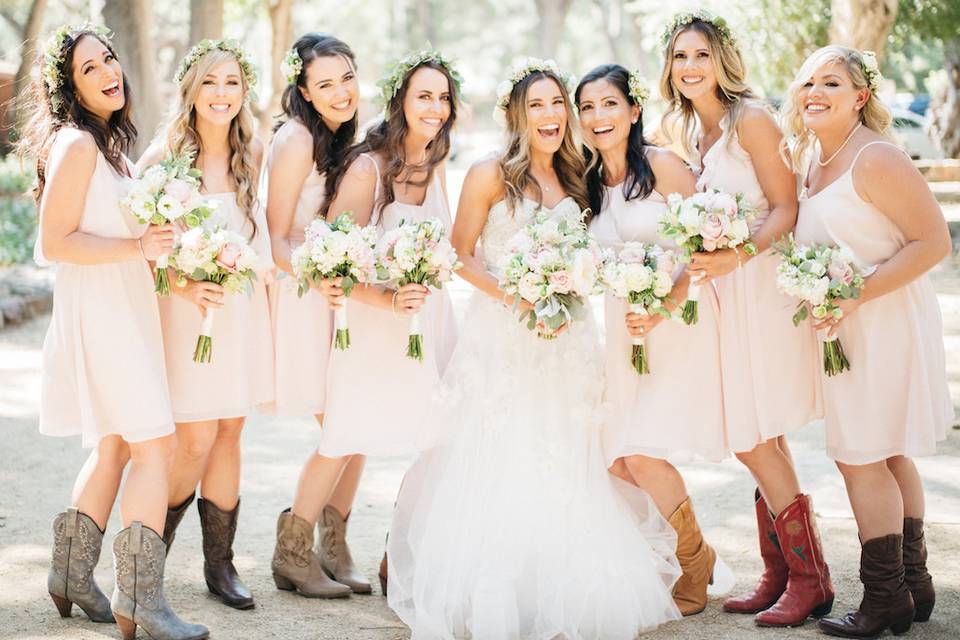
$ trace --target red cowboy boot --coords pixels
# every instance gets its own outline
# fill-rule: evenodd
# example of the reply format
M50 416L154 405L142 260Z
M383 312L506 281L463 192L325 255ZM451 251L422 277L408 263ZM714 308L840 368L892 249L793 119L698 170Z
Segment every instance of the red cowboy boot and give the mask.
M764 499L758 489L755 493L755 507L758 527L760 551L764 564L764 570L756 586L748 593L740 596L728 598L722 608L727 612L754 614L769 608L780 598L786 588L788 575L788 569L781 550L774 524L774 520Z

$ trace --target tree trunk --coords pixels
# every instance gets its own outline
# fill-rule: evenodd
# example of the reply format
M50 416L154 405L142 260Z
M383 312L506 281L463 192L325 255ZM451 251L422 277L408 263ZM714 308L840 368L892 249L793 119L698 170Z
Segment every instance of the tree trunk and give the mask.
M944 42L944 66L947 77L946 87L935 97L931 106L931 118L929 133L947 158L960 158L960 38L955 38Z
M280 103L283 92L286 87L286 81L279 70L282 61L293 42L293 19L292 14L293 0L271 0L268 8L271 25L271 56L270 60L271 80L269 100L259 115L259 135L264 140L268 138L273 117L280 112Z
M539 17L539 26L538 31L539 35L538 50L539 55L545 58L555 58L558 46L563 33L565 21L573 0L535 0Z
M192 46L204 38L217 39L222 38L223 28L223 16L224 0L190 0L190 29L188 46Z
M898 0L832 0L831 5L832 16L830 30L830 39L831 43L862 50L874 51L878 57L882 56L888 35L896 20L899 6Z
M604 32L610 51L613 60L619 61L628 59L633 56L626 56L622 42L625 16L622 0L593 0L601 16Z
M113 33L113 42L124 71L124 80L131 86L133 98L133 117L139 133L133 154L138 156L146 148L157 133L163 111L156 70L157 62L155 55L156 51L153 40L153 23L151 11L147 0L105 0L103 7L104 21Z
M28 17L21 36L22 45L21 50L21 60L14 81L14 97L25 95L29 84L32 69L36 61L37 49L37 41L43 22L43 18L47 4L47 0L33 0ZM6 135L11 127L19 128L23 126L24 113L18 112L17 100L12 100L8 104L0 129L6 134L0 137L0 143L5 147L8 139Z
M416 14L416 21L418 25L418 31L422 40L418 42L411 43L411 50L418 50L425 47L428 42L436 48L438 37L434 15L434 8L431 0L416 0L415 8Z

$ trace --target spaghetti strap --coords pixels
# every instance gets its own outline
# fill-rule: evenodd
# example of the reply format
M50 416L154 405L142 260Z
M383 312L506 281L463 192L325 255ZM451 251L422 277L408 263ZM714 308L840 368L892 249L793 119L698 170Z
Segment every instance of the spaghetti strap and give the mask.
M374 203L373 210L369 224L374 225L379 224L381 211L381 207L379 203L380 199L381 177L379 165L370 153L363 153L359 156L367 159L373 164L376 175L376 182L374 194Z

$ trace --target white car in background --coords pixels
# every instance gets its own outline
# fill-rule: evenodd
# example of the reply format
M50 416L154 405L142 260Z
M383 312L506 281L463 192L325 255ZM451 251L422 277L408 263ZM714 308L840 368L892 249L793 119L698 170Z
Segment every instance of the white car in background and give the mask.
M894 138L907 152L911 158L931 158L935 159L942 158L942 153L930 138L925 129L926 122L924 118L907 109L901 108L892 108L893 121L891 129Z

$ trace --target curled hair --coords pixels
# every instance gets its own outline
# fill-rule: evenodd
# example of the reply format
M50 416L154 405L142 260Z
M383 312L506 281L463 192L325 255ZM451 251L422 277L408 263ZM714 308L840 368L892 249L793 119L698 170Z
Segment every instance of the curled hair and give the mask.
M636 123L631 124L627 140L626 161L626 174L622 187L625 200L644 199L653 192L655 184L655 175L646 156L644 148L649 145L643 134L642 112ZM581 91L587 84L600 80L606 80L620 92L630 106L640 106L629 91L630 72L619 64L606 64L594 68L582 78L575 91L575 101L579 107ZM604 204L605 192L602 175L602 156L585 145L583 149L585 159L587 163L586 185L590 209L593 215L599 214Z
M306 89L307 68L317 58L332 56L343 57L355 71L356 65L354 53L348 45L332 35L311 32L303 35L293 45L302 62L296 84L288 84L283 93L281 100L282 115L274 127L274 133L288 120L298 120L310 131L313 142L313 160L318 174L326 176L326 191L328 203L335 189L335 181L345 163L348 151L355 140L358 127L358 114L332 131L325 123L314 105L303 97L300 88Z
M888 131L892 121L891 112L869 88L869 79L865 71L862 54L858 50L836 45L830 45L817 50L806 59L788 89L786 99L781 108L781 126L785 135L781 147L781 154L788 165L796 172L805 171L808 154L812 151L816 143L816 137L812 130L807 128L802 120L803 108L800 95L804 85L821 66L833 63L840 65L846 72L855 90L859 91L868 90L868 99L859 113L859 120L868 128L881 135L888 137Z
M451 132L454 127L460 98L457 91L457 84L449 71L443 64L429 60L412 68L405 76L399 89L387 105L385 119L367 133L364 140L350 149L343 164L335 168L332 178L328 175L326 197L321 213L326 215L348 167L363 153L381 154L385 164L380 174L380 195L378 201L373 204L376 211L395 201L394 184L401 179L407 184L417 187L426 186L432 180L434 169L448 157L451 141ZM446 77L450 96L450 114L435 138L427 144L425 161L419 165L406 163L404 143L408 128L403 106L413 74L420 68L430 68L438 71ZM426 175L422 180L414 180L411 176L422 173Z
M563 189L583 209L589 208L589 200L585 183L586 163L581 151L582 143L578 132L569 94L561 78L550 71L535 71L516 83L512 89L506 111L506 145L499 162L506 189L506 202L512 210L522 202L526 187L532 187L536 193L538 206L543 206L543 192L530 170L531 164L529 130L526 105L529 88L540 79L550 79L557 85L564 100L567 122L559 150L553 156L552 163Z
M218 65L231 60L237 61L236 55L229 51L214 49L205 54L187 69L179 84L178 98L166 129L165 149L169 154L176 156L191 155L195 165L202 152L202 141L196 127L197 116L195 103L202 88L205 77ZM239 112L229 124L228 141L230 150L229 173L237 188L237 203L252 225L252 235L256 235L257 229L253 214L257 186L256 179L258 168L253 158L252 145L254 134L254 119L248 103L244 100ZM241 72L240 77L244 93L250 91L245 74Z
M88 28L81 28L70 32L64 40L60 51L62 63L58 71L63 79L57 90L61 107L56 110L41 72L35 77L30 89L21 100L21 107L29 112L28 121L18 145L18 153L24 156L35 155L37 177L33 189L34 198L39 205L45 186L47 158L56 133L63 127L73 127L91 134L100 152L115 171L122 175L131 175L125 156L134 144L137 134L131 115L132 99L130 84L124 76L122 84L125 98L124 106L115 112L105 121L86 109L80 101L73 78L73 63L76 46L84 36L95 38L103 44L114 58L118 59L111 42L105 37ZM38 54L37 67L43 68L45 51L41 48Z
M673 130L679 122L681 129L681 144L687 157L692 157L694 150L694 137L696 126L696 115L691 101L684 97L671 80L672 67L674 63L675 43L680 34L690 30L700 33L707 41L717 83L716 96L725 108L728 130L734 130L738 125L745 103L758 98L746 82L746 70L739 50L734 40L728 37L713 23L698 18L678 27L671 35L666 45L664 62L660 82L660 94L668 104L668 108L661 121L661 133L667 142L673 142Z

